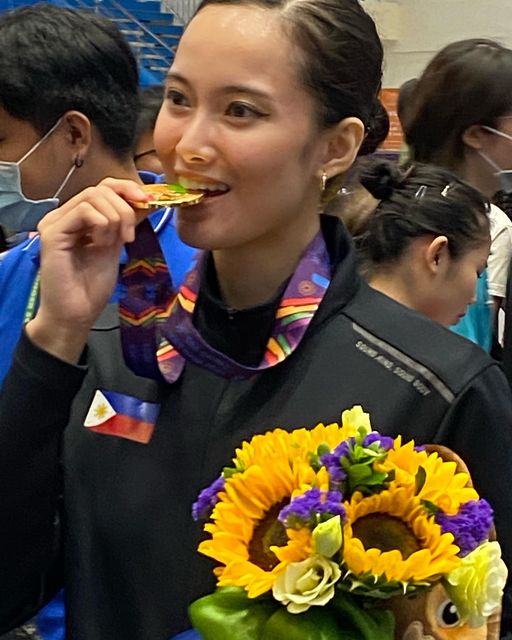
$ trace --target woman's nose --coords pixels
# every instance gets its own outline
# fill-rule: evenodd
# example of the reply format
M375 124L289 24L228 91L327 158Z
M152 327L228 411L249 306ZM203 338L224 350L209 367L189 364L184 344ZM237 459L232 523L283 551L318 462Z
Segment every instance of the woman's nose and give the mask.
M184 123L181 137L176 145L176 153L187 164L207 163L212 160L215 154L214 148L212 142L212 127L207 118L197 114Z

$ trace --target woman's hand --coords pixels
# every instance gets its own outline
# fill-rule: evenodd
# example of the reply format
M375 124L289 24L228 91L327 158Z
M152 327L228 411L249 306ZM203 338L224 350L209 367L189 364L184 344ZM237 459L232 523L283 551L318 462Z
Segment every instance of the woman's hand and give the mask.
M146 201L147 196L134 181L107 178L97 186L86 189L60 207L46 215L37 228L41 235L41 300L37 315L27 326L27 332L32 341L43 349L68 362L77 362L85 345L90 328L109 300L117 280L120 251L123 245L134 240L136 224L147 215L147 211L137 214L127 201Z

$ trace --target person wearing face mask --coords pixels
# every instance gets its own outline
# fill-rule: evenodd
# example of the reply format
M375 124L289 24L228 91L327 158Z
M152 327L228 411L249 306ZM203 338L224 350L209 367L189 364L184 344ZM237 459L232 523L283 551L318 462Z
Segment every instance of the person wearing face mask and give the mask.
M24 194L21 179L21 167L50 137L62 123L62 117L17 161L10 161L0 160L0 218L7 228L23 231L31 231L36 229L38 223L45 214L59 205L59 196L65 188L76 169L83 166L83 159L78 151L72 162L71 167L51 198L31 199ZM3 126L7 127L7 118Z
M482 149L478 152L495 171L494 175L499 179L500 191L506 194L512 194L512 169L505 169L485 151ZM487 125L482 125L482 128L487 131L506 140L510 143L512 143L512 135L506 132ZM506 115L499 118L499 124L506 127L507 121L512 119L512 115ZM510 158L506 157L505 161L508 165L510 162Z
M52 198L45 198L33 200L29 198L24 194L21 182L21 166L52 134L61 122L60 118L54 126L17 161L8 161L0 160L0 217L4 231L4 236L10 233L9 244L13 246L20 243L27 237L29 232L34 231L39 221L46 213L59 205L59 196L76 168L81 166L82 160L77 157ZM7 249L7 239L2 249Z
M2 51L2 64L0 68L0 224L13 232L32 232L45 215L87 187L95 185L107 176L141 181L132 157L138 109L138 73L134 57L119 31L110 21L93 15L49 5L37 5L5 13L0 16L0 47ZM39 298L39 236L28 239L0 257L0 385L10 364L12 352L24 324L36 311ZM173 264L173 277L179 280L185 272L194 251L179 241L172 220L172 210L159 210L151 218L167 257ZM144 180L154 180L154 176L146 176Z
M402 121L407 143L411 150L411 160L436 164L451 170L471 184L490 199L499 190L512 191L512 101L512 51L489 39L469 39L449 44L434 56L415 85L403 114ZM493 303L495 324L506 293L508 267L512 254L512 223L506 214L493 204L490 209L491 235L491 247L487 269L488 291Z

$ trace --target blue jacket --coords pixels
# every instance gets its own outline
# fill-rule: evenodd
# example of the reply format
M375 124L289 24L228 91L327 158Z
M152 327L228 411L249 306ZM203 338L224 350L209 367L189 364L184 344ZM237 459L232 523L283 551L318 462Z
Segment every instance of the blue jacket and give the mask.
M10 366L13 352L21 334L27 303L39 269L40 237L36 236L23 242L0 256L0 387ZM162 209L151 215L150 221L157 234L175 284L180 284L197 249L189 247L180 241L173 221L173 209ZM125 253L121 258L121 263L127 260ZM113 300L117 300L117 292L114 292Z

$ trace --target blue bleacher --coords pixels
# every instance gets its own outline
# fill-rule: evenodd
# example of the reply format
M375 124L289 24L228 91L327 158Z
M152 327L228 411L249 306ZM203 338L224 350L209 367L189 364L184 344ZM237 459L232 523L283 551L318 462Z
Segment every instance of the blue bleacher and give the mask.
M162 83L172 60L180 37L183 31L183 26L177 23L176 16L171 13L164 13L160 11L160 2L156 0L46 0L53 4L75 8L89 9L106 16L118 25L130 44L139 64L141 85L158 84ZM0 11L35 4L41 0L0 0Z

